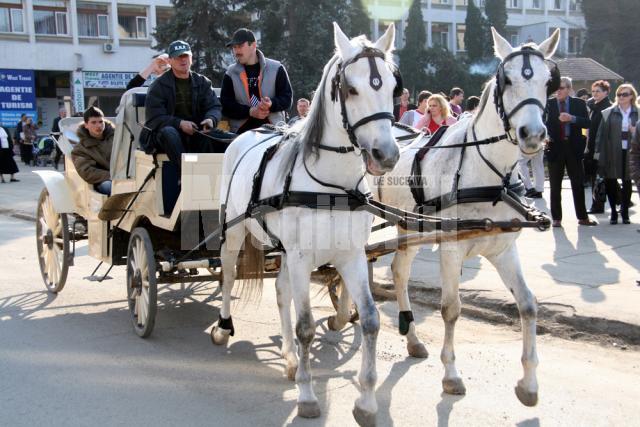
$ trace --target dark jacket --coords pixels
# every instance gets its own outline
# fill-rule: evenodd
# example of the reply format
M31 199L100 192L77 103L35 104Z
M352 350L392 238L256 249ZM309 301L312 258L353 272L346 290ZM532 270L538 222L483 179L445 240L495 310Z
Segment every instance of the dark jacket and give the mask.
M631 141L629 155L629 164L630 176L632 180L634 180L637 186L640 186L640 121L636 123L636 130Z
M585 101L579 98L569 97L569 109L568 113L575 117L575 122L570 124L570 128L569 143L576 158L581 159L583 158L586 145L586 139L582 134L582 129L589 128L590 122ZM559 158L562 151L562 142L560 136L560 127L562 124L559 119L559 108L557 98L548 99L545 111L545 123L549 137L549 143L547 153L547 157L549 161L553 161Z
M173 127L179 131L181 119L175 116L175 77L173 72L166 72L152 83L147 92L145 103L146 127L156 131L167 126ZM211 81L203 75L191 71L192 115L191 121L199 125L204 119L211 119L215 129L221 117L221 105L212 87ZM150 140L151 132L143 128L140 137L140 145L148 152L153 152L153 141Z
M592 159L595 152L595 144L597 132L602 118L602 111L608 108L612 105L608 97L606 97L598 103L593 102L588 104L590 108L590 117L591 123L589 127L589 130L587 146L587 151L585 154L586 158Z
M596 152L598 160L598 173L605 178L618 178L627 180L630 179L630 168L625 165L623 174L622 151L622 115L619 106L615 105L602 112L602 120L596 138ZM632 105L629 121L631 126L639 120L638 109ZM632 138L629 138L630 143Z
M74 147L71 154L74 165L80 177L90 184L97 184L111 179L110 172L110 160L114 135L114 125L109 121L105 120L105 128L103 132L103 139L99 140L91 136L88 131L82 123L77 130L77 134L80 140Z

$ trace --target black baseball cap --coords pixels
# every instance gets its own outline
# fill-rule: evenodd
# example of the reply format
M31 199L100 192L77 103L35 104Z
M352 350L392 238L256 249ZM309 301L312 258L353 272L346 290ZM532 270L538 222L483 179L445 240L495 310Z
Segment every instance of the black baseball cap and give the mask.
M231 46L243 44L245 42L251 43L256 41L254 33L250 30L246 28L240 28L234 32L232 39L226 45L226 47L231 47Z
M170 58L174 58L184 54L192 54L190 46L187 42L180 40L176 40L170 44L167 52Z

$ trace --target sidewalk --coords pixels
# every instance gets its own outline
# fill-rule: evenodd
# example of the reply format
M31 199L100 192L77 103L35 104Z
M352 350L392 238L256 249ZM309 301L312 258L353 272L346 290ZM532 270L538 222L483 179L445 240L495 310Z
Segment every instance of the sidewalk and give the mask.
M563 228L553 228L545 233L528 229L523 231L517 242L526 281L539 302L539 316L543 330L556 325L564 325L578 332L611 336L632 344L640 344L640 287L635 284L640 278L640 234L636 231L640 226L640 200L635 192L632 199L637 205L631 209L631 225L609 225L608 214L594 216L601 222L597 227L577 226L569 183L567 179L563 185ZM461 295L466 313L487 318L486 310L501 315L500 321L513 322L517 317L514 301L491 264L482 258L474 258L465 262L462 274ZM24 219L34 219L39 194L43 187L40 178L31 171L43 168L28 168L20 164L19 183L0 184L0 213ZM430 248L422 248L413 266L410 283L419 300L437 306L440 285L438 252L432 252ZM375 266L375 280L385 288L390 288L391 276L389 265L393 256L380 257ZM548 187L542 199L535 200L537 207L548 212Z

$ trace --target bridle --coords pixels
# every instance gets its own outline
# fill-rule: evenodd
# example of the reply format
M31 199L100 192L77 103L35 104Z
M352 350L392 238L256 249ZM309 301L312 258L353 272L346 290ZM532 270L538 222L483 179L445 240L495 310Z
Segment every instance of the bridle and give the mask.
M363 58L367 58L370 70L369 77L369 83L372 88L377 91L384 85L376 63L375 58L387 59L385 53L378 49L370 47L366 47L358 54L349 60L337 63L337 71L331 82L331 97L332 101L339 100L343 126L347 133L350 141L353 146L348 148L340 147L329 147L330 151L345 152L350 152L361 148L354 133L357 128L373 121L382 120L390 120L392 124L396 120L391 112L378 112L365 117L359 120L354 124L350 123L347 112L346 103L351 87L348 83L345 74L346 68L350 65ZM327 149L327 146L320 146L321 149Z
M537 98L527 98L518 103L511 111L507 112L505 107L503 98L504 96L505 86L511 83L506 74L504 68L508 62L518 56L522 56L523 62L521 73L522 77L526 80L530 80L534 75L530 59L532 55L540 58L544 61L553 64L550 67L551 76L547 84L547 95L551 94L557 90L560 75L555 62L546 59L542 52L529 46L524 46L519 51L513 52L505 57L499 65L496 74L496 83L494 93L494 102L498 114L503 123L504 130L512 143L514 142L509 135L511 128L510 119L521 109L527 105L534 105L540 108L544 113L545 107Z

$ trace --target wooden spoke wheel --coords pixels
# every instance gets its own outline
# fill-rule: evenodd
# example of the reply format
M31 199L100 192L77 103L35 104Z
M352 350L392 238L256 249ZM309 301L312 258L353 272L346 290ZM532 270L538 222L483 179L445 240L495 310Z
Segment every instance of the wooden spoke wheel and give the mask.
M70 260L70 240L67 215L63 214L57 213L47 189L46 188L41 191L38 203L36 225L36 238L37 250L40 268L44 283L48 290L53 293L61 292L66 282Z
M155 322L157 303L157 288L156 265L151 239L146 229L138 227L133 230L129 241L127 263L127 297L129 309L136 334L144 339L152 333Z

